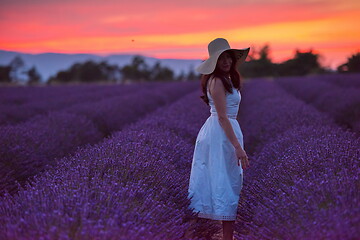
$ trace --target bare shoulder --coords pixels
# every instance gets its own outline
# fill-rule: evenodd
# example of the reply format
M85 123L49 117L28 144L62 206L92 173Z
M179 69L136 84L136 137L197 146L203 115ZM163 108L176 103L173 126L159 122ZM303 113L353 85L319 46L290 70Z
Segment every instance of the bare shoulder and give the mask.
M225 88L220 78L216 77L211 77L209 80L209 90L211 95L218 94L225 94Z

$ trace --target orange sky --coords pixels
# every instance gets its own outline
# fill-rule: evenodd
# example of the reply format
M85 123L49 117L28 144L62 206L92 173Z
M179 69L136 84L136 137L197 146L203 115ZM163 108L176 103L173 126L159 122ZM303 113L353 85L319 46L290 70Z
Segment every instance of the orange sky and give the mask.
M67 53L92 53L104 55L114 53L127 53L166 58L180 58L203 59L207 57L207 43L217 37L227 38L233 48L244 48L248 46L258 49L266 43L270 45L272 59L277 62L293 57L294 49L306 50L313 49L323 56L322 65L334 67L345 61L351 54L360 51L360 0L304 0L300 1L290 0L220 0L183 0L179 1L163 0L91 0L31 0L0 0L0 49L5 50L32 53L50 52Z

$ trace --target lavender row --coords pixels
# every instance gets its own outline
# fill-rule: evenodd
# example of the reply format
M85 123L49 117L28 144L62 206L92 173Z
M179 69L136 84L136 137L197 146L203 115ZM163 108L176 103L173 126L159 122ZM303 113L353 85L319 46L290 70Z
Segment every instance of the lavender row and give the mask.
M254 154L261 151L263 145L275 138L278 135L290 128L297 126L321 125L331 123L332 119L316 111L314 111L312 107L306 105L301 101L295 99L278 86L271 81L260 79L254 79L245 85L245 89L242 95L242 100L240 105L239 118L240 123L243 132L246 151L251 154Z
M20 238L71 239L183 239L184 233L191 225L185 220L194 215L188 209L187 188L192 156L196 133L209 114L208 110L198 97L200 92L194 92L167 107L162 108L134 124L113 135L100 144L80 149L73 155L62 159L51 169L36 177L32 183L26 189L22 189L14 196L6 195L1 199L0 210L0 235L10 238ZM192 239L207 239L220 229L216 224L210 223L207 228L198 227L198 235Z
M142 89L150 89L155 88L158 84L134 84L130 85L117 85L109 86L105 85L101 86L86 85L78 86L57 86L18 88L20 87L8 88L0 88L0 125L14 125L25 121L39 114L45 114L50 111L60 110L76 104L95 102L111 97L120 96L124 96L128 94L133 93Z
M245 174L245 181L240 203L239 214L240 222L236 225L237 237L247 239L354 239L360 236L359 227L360 218L359 210L353 210L360 204L360 194L358 190L360 152L358 148L360 141L353 133L343 130L336 125L326 116L321 114L310 106L305 104L286 93L272 82L262 81L255 81L246 85L246 90L243 99L240 118L244 134L250 134L245 140L245 148L252 142L258 143L257 151L252 150L251 167Z
M83 104L74 106L62 111L51 112L44 116L38 116L22 124L0 127L0 159L1 170L0 189L15 190L15 180L22 183L29 177L44 169L47 165L51 166L56 159L64 156L76 150L76 148L85 144L92 144L99 141L113 132L120 130L127 124L129 124L139 119L146 114L165 104L171 103L185 94L194 90L194 83L174 83L170 84L164 84L157 88L152 90L141 90L134 94L130 94L122 97L114 97L92 104Z
M314 106L321 111L327 113L334 118L337 123L344 126L352 129L356 132L360 132L359 124L360 122L360 89L354 88L341 88L327 82L309 78L302 78L299 77L295 78L280 78L276 80L277 83L295 96Z
M358 148L360 141L351 133L327 126L317 127L303 127L293 128L281 135L274 141L266 145L261 153L256 158L257 162L252 167L257 168L256 174L251 174L243 193L246 200L241 203L240 217L243 221L243 225L239 225L238 231L249 239L357 239L360 235L360 212L358 208L360 201L360 196L358 188L359 179L358 175L360 154Z
M13 105L21 105L26 104L44 99L49 99L54 98L60 100L61 97L66 96L74 96L80 93L84 94L88 94L90 93L95 94L98 92L107 92L111 93L112 90L116 90L122 88L126 88L130 86L124 85L106 85L84 84L82 85L70 85L48 86L25 86L27 87L20 86L4 87L0 87L0 101L2 104Z
M79 238L100 239L181 239L185 230L190 226L185 220L188 216L185 207L187 203L185 199L193 146L198 129L208 114L208 110L200 110L202 105L193 98L185 98L170 107L157 112L117 134L100 145L81 150L76 154L59 162L57 167L39 176L29 189L20 191L18 195L4 197L0 205L0 223L4 228L2 235L11 238L22 238L23 234L35 238L42 236L60 239ZM329 159L339 146L340 151L334 158L343 157L339 164L344 164L345 169L359 157L352 152L358 142L351 133L345 132L332 123L330 119L318 112L310 106L305 105L271 83L254 82L253 85L248 85L244 91L240 119L247 118L248 125L241 124L243 130L253 134L251 140L260 142L253 155L252 167L245 174L245 183L240 205L239 217L242 221L237 226L238 237L253 239L296 238L300 239L311 238L315 232L319 234L316 238L334 238L342 235L344 240L358 235L358 212L351 213L351 207L358 204L359 197L356 191L348 191L344 186L358 182L353 173L358 171L358 165L351 165L352 171L329 170L333 165L328 165L323 169L321 163ZM328 179L335 175L334 180L341 182L340 186L336 186L329 191L338 191L343 201L337 202L335 213L346 212L342 216L343 222L334 223L333 212L326 198L328 188L322 188L325 184L313 184L321 179L325 174ZM300 198L304 194L317 196L309 202L320 202L320 211L311 204L309 208L313 213L292 210L306 208ZM303 188L289 190L292 175L302 178ZM216 225L210 225L205 233L195 237L208 239L216 229ZM293 106L294 110L284 107L273 107L276 102ZM299 121L308 114L315 121ZM311 148L307 151L300 145L305 141ZM276 198L278 191L289 198L285 201L282 197ZM301 169L308 163L307 159L314 159L307 169ZM298 151L304 154L297 158L292 155ZM273 125L288 123L283 129ZM315 186L306 193L309 183ZM318 140L321 151L316 152ZM261 109L266 112L262 115L257 113ZM348 171L350 175L346 180L344 176ZM286 206L282 212L282 200ZM328 138L337 140L329 143ZM250 145L246 139L245 148ZM330 223L323 226L316 223ZM311 230L301 232L305 227ZM313 142L308 139L315 135ZM267 108L259 108L264 103ZM255 126L258 121L261 127ZM286 158L279 160L284 154ZM342 146L334 145L340 142Z
M91 119L102 133L106 136L110 135L112 132L121 130L122 127L139 119L146 114L154 110L158 107L172 102L195 90L198 86L198 84L194 82L176 82L174 83L163 83L161 84L155 83L157 87L142 89L133 94L129 94L124 96L119 96L110 98L91 104L83 103L74 105L68 108L64 109L67 112L79 114L83 115Z
M360 74L358 73L349 73L343 74L337 73L339 74L330 74L322 75L318 77L312 77L315 81L318 80L319 80L334 84L341 87L348 88L360 88Z

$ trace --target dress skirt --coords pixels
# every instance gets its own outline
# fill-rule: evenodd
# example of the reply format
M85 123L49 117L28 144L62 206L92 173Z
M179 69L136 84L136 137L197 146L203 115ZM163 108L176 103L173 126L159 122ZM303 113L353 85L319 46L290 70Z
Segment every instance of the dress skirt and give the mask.
M213 111L201 128L197 136L194 151L189 182L188 197L191 201L189 208L194 212L198 213L198 217L216 220L226 220L231 221L236 219L238 204L243 182L243 172L242 167L237 165L237 160L234 147L228 139L224 131L219 122L217 114ZM243 135L239 124L236 118L236 114L228 115L230 123L241 146L244 148L243 141Z

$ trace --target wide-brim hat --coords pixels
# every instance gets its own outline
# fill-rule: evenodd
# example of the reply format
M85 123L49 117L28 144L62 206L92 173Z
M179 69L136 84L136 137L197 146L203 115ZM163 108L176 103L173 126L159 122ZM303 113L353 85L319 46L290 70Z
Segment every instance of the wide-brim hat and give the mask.
M208 46L209 58L200 64L196 69L196 71L202 74L209 74L213 72L215 70L218 58L225 51L231 51L234 53L236 60L236 67L239 67L240 64L244 62L249 52L250 48L250 47L242 49L232 49L229 44L227 40L223 38L216 38L208 44Z

